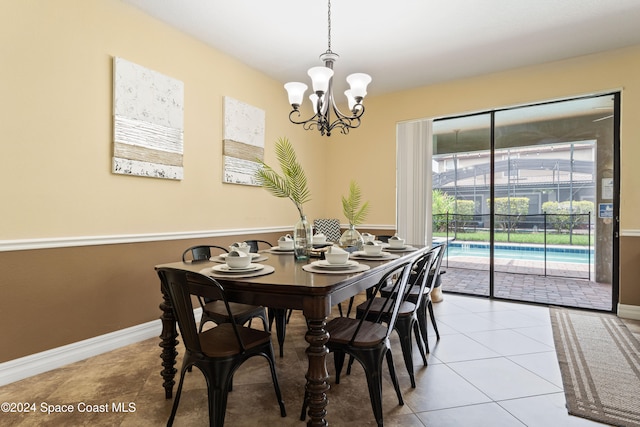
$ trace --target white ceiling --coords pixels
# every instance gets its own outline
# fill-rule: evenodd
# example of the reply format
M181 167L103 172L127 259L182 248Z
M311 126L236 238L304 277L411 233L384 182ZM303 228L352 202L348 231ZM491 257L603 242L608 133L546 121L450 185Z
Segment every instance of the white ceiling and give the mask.
M351 72L365 72L373 77L368 94L379 94L466 77L588 54L640 43L640 0L332 0L332 50L341 56L335 66L336 92L341 89L340 83ZM306 70L321 63L317 57L327 49L327 0L122 0L232 56L283 83L289 81L309 82Z

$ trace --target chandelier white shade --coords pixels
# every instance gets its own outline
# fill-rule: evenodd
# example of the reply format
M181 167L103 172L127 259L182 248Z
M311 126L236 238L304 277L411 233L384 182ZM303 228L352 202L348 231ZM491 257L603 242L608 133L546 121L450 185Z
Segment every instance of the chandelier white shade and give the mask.
M283 86L287 90L289 101L293 109L289 114L290 121L295 124L301 124L307 130L316 128L323 135L330 136L333 129L338 127L343 134L347 134L350 129L356 128L362 123L360 119L364 112L363 100L367 93L367 86L373 80L368 74L356 73L349 75L346 79L351 89L344 92L350 113L349 115L344 114L338 109L333 95L332 86L334 73L333 65L339 56L331 51L331 4L328 0L328 50L319 57L326 65L309 68L308 74L312 82L312 92L309 97L314 115L306 120L300 120L302 103L308 86L300 82L289 82Z

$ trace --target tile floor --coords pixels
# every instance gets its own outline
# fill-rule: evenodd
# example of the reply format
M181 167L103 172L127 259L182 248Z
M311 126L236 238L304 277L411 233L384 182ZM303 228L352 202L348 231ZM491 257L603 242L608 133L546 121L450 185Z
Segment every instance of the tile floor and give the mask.
M548 311L546 307L449 294L444 294L444 301L434 305L442 339L437 342L431 331L429 367L422 366L418 355L414 353L417 387L411 390L397 340L393 340L395 361L405 402L405 406L399 406L386 372L383 396L385 426L409 427L488 426L596 426L601 424L568 415L553 340ZM0 402L36 403L36 413L0 413L0 424L4 426L82 425L101 426L165 426L173 400L165 400L161 384L158 339L151 339L36 376L0 388ZM277 359L277 370L288 413L287 418L281 418L265 360L257 357L241 366L234 379L234 388L229 397L226 426L302 426L299 416L305 380L306 362L304 334L306 327L301 313L295 311L287 330L284 358ZM353 372L336 385L332 376L327 419L332 426L375 426L362 369L355 363ZM208 426L205 382L199 372L195 370L187 375L175 426ZM72 405L73 413L42 413L43 405ZM640 332L639 322L634 322L632 332ZM86 412L86 407L99 411L107 408L108 412ZM333 375L333 364L330 356L329 373ZM119 406L129 411L115 411Z

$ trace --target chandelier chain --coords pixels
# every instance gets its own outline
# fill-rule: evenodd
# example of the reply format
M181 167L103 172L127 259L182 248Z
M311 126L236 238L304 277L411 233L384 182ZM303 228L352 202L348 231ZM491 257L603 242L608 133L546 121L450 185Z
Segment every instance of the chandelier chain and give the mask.
M328 48L327 52L332 52L331 49L331 2L332 1L328 0Z

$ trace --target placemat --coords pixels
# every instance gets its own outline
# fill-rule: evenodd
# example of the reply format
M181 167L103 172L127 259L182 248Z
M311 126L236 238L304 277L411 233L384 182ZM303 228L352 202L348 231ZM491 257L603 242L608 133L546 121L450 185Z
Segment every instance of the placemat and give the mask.
M406 246L402 248L395 248L387 247L383 248L383 251L396 252L411 252L416 251L419 249L418 248L410 246Z
M216 278L230 279L237 278L248 278L261 276L273 273L275 270L274 266L264 265L264 268L260 270L243 273L225 273L213 271L211 267L206 268L200 271L201 274Z
M211 261L221 263L226 263L226 259L219 256L215 256L210 258ZM255 258L252 258L251 262L254 263L264 261L268 259L268 257L263 255L260 256Z
M283 255L292 255L294 252L294 250L287 251L279 250L268 249L267 252L274 254Z
M370 266L363 264L359 264L353 268L347 269L333 270L326 268L319 268L314 266L310 264L307 264L302 267L304 271L313 273L330 274L350 274L362 272L369 270Z
M378 256L373 256L362 253L356 252L350 255L350 259L357 259L375 261L383 261L400 258L399 257L399 255L391 253L386 253L386 256L382 257Z

